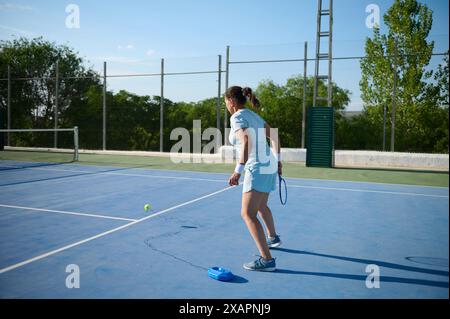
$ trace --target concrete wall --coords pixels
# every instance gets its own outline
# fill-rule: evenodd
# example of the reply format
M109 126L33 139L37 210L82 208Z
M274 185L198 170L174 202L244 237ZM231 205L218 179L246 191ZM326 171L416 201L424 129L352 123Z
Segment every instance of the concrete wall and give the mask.
M335 167L342 167L380 168L392 168L415 169L449 171L449 154L433 154L411 153L388 152L366 151L353 151L335 150ZM290 162L297 162L306 163L306 149L302 149L282 148L281 153L283 161ZM235 158L235 153L232 146L223 146L220 151L221 155L229 161Z
M435 154L413 153L386 152L366 151L349 151L335 150L335 167L364 167L397 168L442 170L449 171L449 154Z
M426 170L449 171L449 154L443 154L405 153L394 152L360 151L353 151L335 150L335 167L376 168L392 168L409 169ZM235 163L236 159L236 152L232 146L222 146L217 154L191 154L150 152L134 151L103 151L79 150L80 154L126 155L137 156L148 156L171 157L176 162L182 159L195 162L216 163ZM295 162L306 163L306 149L282 148L281 152L282 160L286 162ZM64 150L47 148L35 148L34 151L56 151L60 152ZM14 147L5 147L5 150L24 150L29 151L29 148ZM73 152L73 150L66 150L68 152Z

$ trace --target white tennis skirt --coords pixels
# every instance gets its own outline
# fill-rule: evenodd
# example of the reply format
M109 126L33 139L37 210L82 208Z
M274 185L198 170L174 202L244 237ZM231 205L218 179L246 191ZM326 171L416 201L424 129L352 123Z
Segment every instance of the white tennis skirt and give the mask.
M244 178L243 187L243 193L250 192L252 189L258 192L269 193L277 189L276 188L277 172L268 174L266 173L261 173L259 169L252 170L246 169Z

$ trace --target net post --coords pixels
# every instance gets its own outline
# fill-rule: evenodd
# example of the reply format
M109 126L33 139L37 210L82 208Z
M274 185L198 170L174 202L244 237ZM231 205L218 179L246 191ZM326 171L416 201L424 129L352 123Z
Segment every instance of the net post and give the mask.
M79 137L78 135L79 131L77 126L75 126L74 129L74 161L78 161L79 157L79 151L78 153L79 145Z

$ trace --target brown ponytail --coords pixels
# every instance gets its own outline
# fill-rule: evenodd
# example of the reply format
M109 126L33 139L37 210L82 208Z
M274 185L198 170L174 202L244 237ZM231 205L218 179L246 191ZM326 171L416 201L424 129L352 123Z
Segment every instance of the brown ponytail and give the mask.
M255 109L257 109L260 107L260 103L259 101L253 93L251 88L247 87L244 87L242 91L244 96L247 97L250 102Z
M258 109L260 105L259 101L253 93L251 88L247 87L231 86L233 87L228 88L226 92L225 93L225 97L229 98L227 99L232 99L240 105L244 105L247 101L247 99L249 100L252 106L256 109Z

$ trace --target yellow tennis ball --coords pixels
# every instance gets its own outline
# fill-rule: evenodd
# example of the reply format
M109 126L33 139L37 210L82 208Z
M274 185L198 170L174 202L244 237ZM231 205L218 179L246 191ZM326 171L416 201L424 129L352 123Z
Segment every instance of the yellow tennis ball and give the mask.
M151 205L149 204L145 204L144 206L144 210L147 211L150 209L151 209Z

